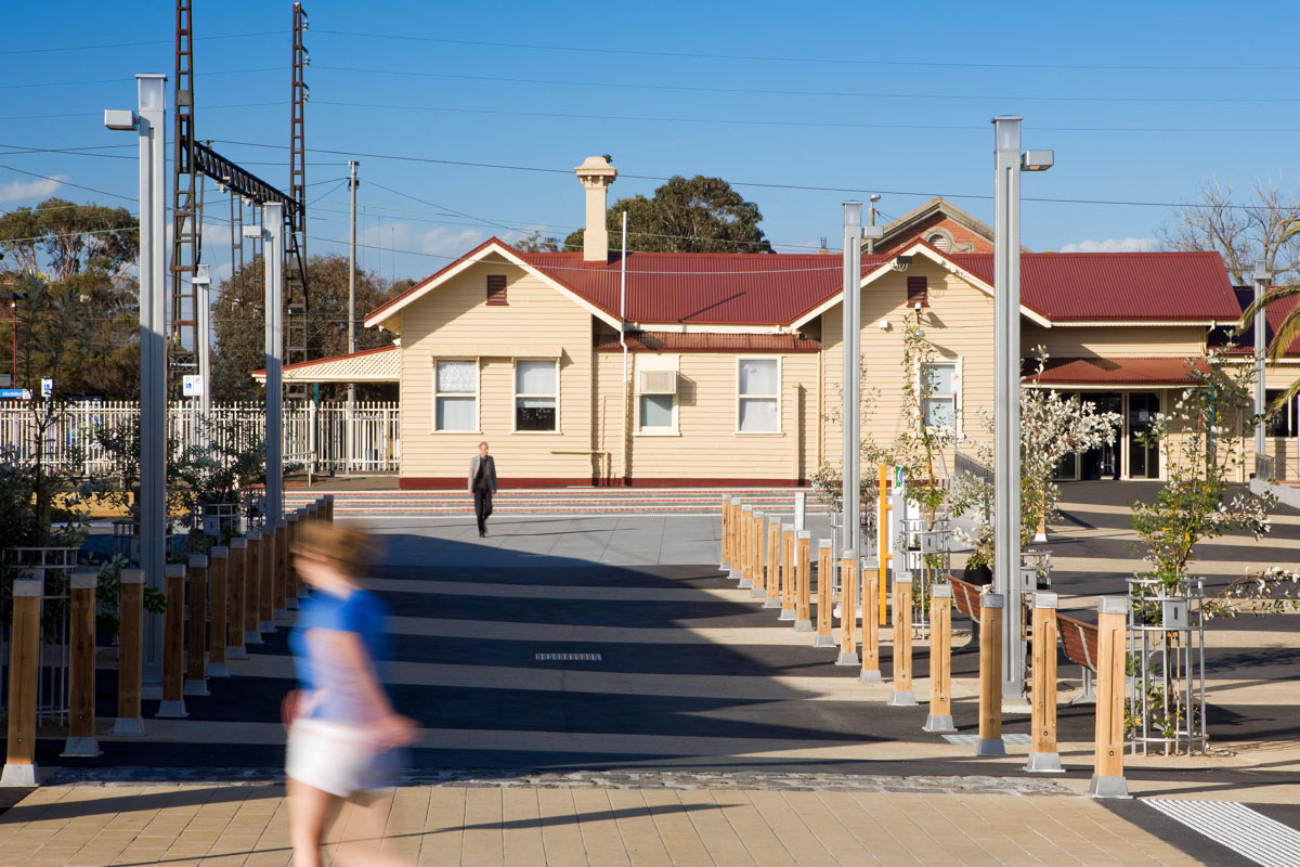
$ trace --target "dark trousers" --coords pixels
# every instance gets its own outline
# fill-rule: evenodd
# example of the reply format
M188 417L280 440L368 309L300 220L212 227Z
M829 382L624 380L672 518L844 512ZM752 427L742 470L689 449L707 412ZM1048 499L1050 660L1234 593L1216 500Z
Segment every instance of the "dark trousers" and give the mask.
M474 488L474 497L475 513L480 534L486 533L486 521L492 512L492 490L484 488Z

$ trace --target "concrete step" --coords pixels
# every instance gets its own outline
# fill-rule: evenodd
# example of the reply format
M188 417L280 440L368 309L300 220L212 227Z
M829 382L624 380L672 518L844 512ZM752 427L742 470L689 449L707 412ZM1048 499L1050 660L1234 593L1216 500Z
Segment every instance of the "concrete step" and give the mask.
M794 513L794 491L788 489L642 489L638 490L582 489L522 489L497 492L493 504L495 513L538 514L631 514L640 513L717 515L723 496L739 496L746 503L768 511ZM473 497L466 491L337 491L333 492L336 514L408 514L425 515L473 513ZM286 492L285 505L292 508L311 502L325 492L300 489ZM808 513L824 513L825 509L814 496L807 496Z

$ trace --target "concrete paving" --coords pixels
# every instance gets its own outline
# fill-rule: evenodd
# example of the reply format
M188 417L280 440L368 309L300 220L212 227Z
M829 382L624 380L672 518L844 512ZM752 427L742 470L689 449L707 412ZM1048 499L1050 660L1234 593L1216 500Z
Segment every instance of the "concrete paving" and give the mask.
M372 584L393 605L396 654L387 671L399 707L421 721L407 786L398 790L389 817L389 844L427 863L809 864L884 863L1249 863L1247 842L1204 834L1219 821L1201 809L1248 811L1231 821L1300 863L1300 847L1286 849L1300 822L1294 783L1300 773L1294 687L1300 668L1300 622L1291 614L1215 623L1207 647L1211 755L1127 757L1126 774L1134 802L1097 802L1085 796L1092 769L1092 709L1085 705L1059 709L1061 776L1026 774L1028 718L1007 716L1007 758L976 758L968 741L976 729L975 654L953 657L955 739L921 732L927 708L889 708L890 685L858 684L856 669L834 666L835 651L817 648L717 572L717 522L696 518L607 516L592 518L495 518L481 541L470 520L385 519L372 525L388 546ZM230 666L233 678L210 681L211 697L187 697L189 720L147 719L147 739L102 737L105 756L92 760L59 759L59 733L39 740L37 754L48 781L0 816L0 864L286 864L288 856L282 787L283 733L277 721L279 699L293 682L283 630ZM1052 532L1063 609L1088 609L1098 595L1119 593L1137 563L1123 509L1150 486L1087 483L1066 487L1067 514ZM1268 544L1232 537L1210 547L1205 571L1212 585L1300 548L1300 513L1286 512ZM916 698L928 699L927 645L916 642ZM101 679L100 714L111 716L113 677ZM1062 698L1078 687L1078 668L1061 666ZM881 667L889 678L893 651L886 640Z

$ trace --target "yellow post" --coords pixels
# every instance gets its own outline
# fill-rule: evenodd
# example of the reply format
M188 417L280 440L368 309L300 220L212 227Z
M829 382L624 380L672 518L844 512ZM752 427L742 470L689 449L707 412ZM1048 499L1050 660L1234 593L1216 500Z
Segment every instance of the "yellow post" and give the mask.
M832 631L834 553L833 555L833 539L819 539L817 578L818 587L817 600L817 633L814 644L815 647L835 647Z
M228 546L215 546L209 549L209 642L206 674L210 677L228 677L227 654L227 639L229 615L229 550Z
M765 583L765 608L779 609L781 605L780 595L781 569L781 525L778 520L772 520L767 523L767 537Z
M247 659L245 620L247 606L246 593L246 568L248 541L244 536L230 540L229 571L230 598L226 655L227 659Z
M896 570L894 578L894 592L893 605L894 617L893 682L894 686L889 703L892 706L917 706L913 688L912 643L912 590L913 576L909 570Z
M145 579L142 569L123 569L120 575L118 674L118 702L113 734L121 736L140 736L145 734L142 711L143 633L143 595Z
M930 688L929 711L923 730L934 733L947 733L956 732L951 713L951 630L952 586L947 583L935 583L931 585L930 608L930 633L929 668Z
M728 564L729 578L739 581L742 577L742 559L740 542L741 506L741 501L739 497L730 497L726 511L728 518L727 532L728 546Z
M1128 600L1124 597L1101 597L1098 601L1098 637L1097 692L1095 734L1095 766L1089 792L1094 798L1129 798L1123 770L1125 670Z
M846 666L857 666L859 661L856 649L856 637L858 566L857 553L853 550L843 551L840 568L841 602L840 600L841 642L837 665Z
M207 618L207 583L208 557L204 555L191 555L189 559L188 582L188 631L186 671L184 694L202 696L210 695L206 680Z
M41 616L44 579L43 577L15 579L12 584L13 618L10 640L9 684L6 762L0 776L0 787L36 787L36 742Z
M862 620L862 669L858 679L863 683L883 683L880 667L879 638L879 627L875 611L877 594L876 588L877 574L875 567L869 563L862 568L862 597L863 601Z
M766 519L761 511L754 510L751 519L752 529L751 540L753 584L751 590L751 598L761 598L766 597L765 586L764 553L766 545Z
M796 621L795 600L795 541L796 535L793 523L781 523L780 600L781 613L779 619L783 621Z
M1031 746L1026 767L1026 771L1043 773L1063 772L1057 748L1057 664L1058 626L1056 615L1058 600L1057 593L1037 592L1033 594L1031 682L1030 686L1031 708Z
M740 507L740 517L736 529L741 574L738 588L745 589L753 588L754 582L752 535L754 526L752 505L745 504Z
M794 628L796 632L812 632L811 613L811 532L806 530L799 530L796 535L797 560L794 576L796 588L796 617Z
M69 717L69 732L61 757L96 757L101 755L96 734L95 715L96 593L98 575L93 572L74 572L70 577L70 602Z
M881 627L887 624L887 594L888 564L892 557L889 553L888 526L888 516L892 508L888 500L889 468L882 463L879 467L878 486L878 539L879 567L878 590L878 622Z
M245 576L245 610L244 621L246 645L262 645L260 608L262 577L262 533L258 530L250 530L247 534L247 542Z
M730 500L729 496L723 496L720 514L720 548L719 571L730 571L730 550L728 533L730 522Z
M981 641L979 651L979 740L976 756L1002 756L1006 754L1002 733L1001 687L1001 639L1004 599L1002 594L988 593L981 596L980 617Z
M185 644L184 639L185 613L185 566L180 564L167 564L165 568L165 599L163 665L163 696L156 716L160 718L183 718L188 716L184 702L184 662Z

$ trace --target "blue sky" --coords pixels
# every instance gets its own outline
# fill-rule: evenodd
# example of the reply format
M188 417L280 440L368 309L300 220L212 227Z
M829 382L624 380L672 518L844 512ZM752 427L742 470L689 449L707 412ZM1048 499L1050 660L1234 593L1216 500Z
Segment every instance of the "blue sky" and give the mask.
M1023 242L1036 251L1148 246L1174 218L1170 205L1188 200L1212 176L1232 184L1244 203L1253 183L1272 180L1296 190L1300 61L1289 46L1300 12L1287 3L1002 3L998 4L730 3L593 4L587 12L560 5L310 1L308 108L309 253L347 253L347 159L360 159L363 265L386 278L423 277L490 234L510 239L531 228L562 236L582 221L582 191L571 171L586 155L609 153L622 173L610 196L648 194L669 175L720 175L763 209L763 228L780 250L797 251L840 236L840 202L879 190L883 214L897 217L936 193L988 221L992 217L992 116L1023 114L1025 147L1055 149L1056 168L1024 179ZM174 7L166 2L40 4L16 0L7 7L0 51L0 210L35 204L50 195L136 207L136 155L131 137L103 129L102 109L135 107L135 72L172 72ZM291 3L286 0L195 0L196 128L199 138L277 185L288 186ZM221 276L228 257L228 201L209 189L205 257Z

